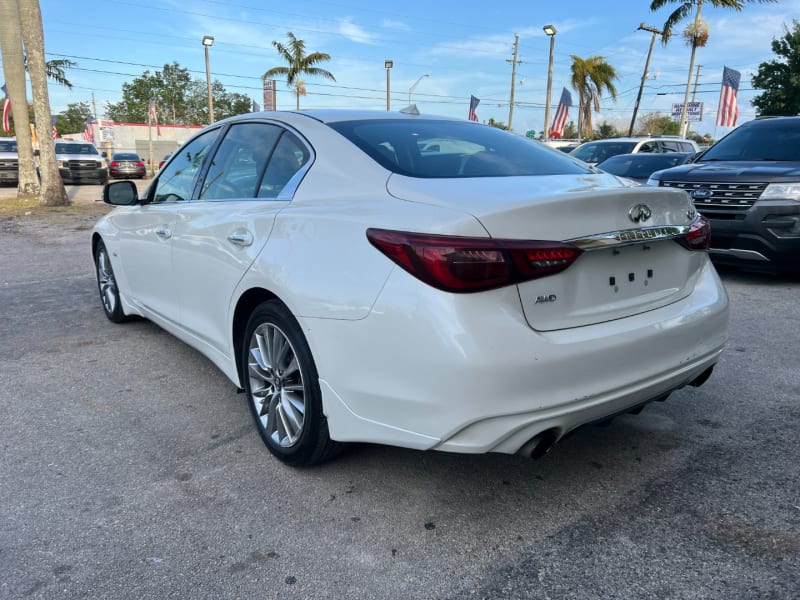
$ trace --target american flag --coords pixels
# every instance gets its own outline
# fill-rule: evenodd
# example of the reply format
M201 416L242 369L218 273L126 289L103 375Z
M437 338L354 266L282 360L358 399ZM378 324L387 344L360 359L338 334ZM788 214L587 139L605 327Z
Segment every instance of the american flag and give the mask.
M737 94L742 73L724 66L723 72L722 85L720 94L716 125L721 125L727 127L735 127L739 112L737 102Z
M561 96L550 132L550 137L558 138L562 137L564 128L566 124L568 116L568 111L572 104L572 100L571 95L567 88L563 87Z
M91 115L86 118L84 127L83 132L83 136L84 140L90 142L94 142L94 126L95 119Z
M2 115L3 130L6 132L10 132L10 126L9 119L11 107L11 102L7 92L6 84L4 83L1 88L4 95L3 106L3 117Z
M57 118L56 117L52 117L52 136L55 140L58 136L57 122Z
M468 115L468 119L471 121L478 121L478 117L476 113L476 109L480 102L480 100L473 95L471 95L470 104Z
M160 127L158 123L157 110L156 98L155 97L151 97L149 105L149 113L150 123L154 122L156 126L157 131L157 135L161 136Z

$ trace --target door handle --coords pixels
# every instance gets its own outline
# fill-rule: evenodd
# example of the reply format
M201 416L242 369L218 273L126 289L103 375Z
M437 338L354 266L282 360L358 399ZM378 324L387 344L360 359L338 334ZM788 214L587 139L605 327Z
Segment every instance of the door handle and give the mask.
M155 234L159 237L163 239L167 239L172 236L172 232L170 228L166 226L160 226L155 229Z
M238 230L228 235L227 239L231 244L239 246L244 247L250 246L254 240L253 235L249 231L245 230Z

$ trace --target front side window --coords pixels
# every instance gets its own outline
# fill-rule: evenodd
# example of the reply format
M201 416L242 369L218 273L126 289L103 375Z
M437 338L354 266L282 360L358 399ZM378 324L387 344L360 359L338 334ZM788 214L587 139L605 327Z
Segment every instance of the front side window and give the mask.
M200 191L200 199L204 200L234 198L254 198L268 159L272 153L283 130L277 126L265 123L242 123L231 126L213 158Z
M159 203L191 200L195 179L219 133L220 129L216 128L200 135L178 150L172 160L164 167L159 175L152 198L152 202Z
M395 119L377 119L360 121L333 122L328 125L348 139L383 167L397 174L420 178L446 178L491 177L588 173L587 169L561 153L554 152L540 144L493 127L458 121Z

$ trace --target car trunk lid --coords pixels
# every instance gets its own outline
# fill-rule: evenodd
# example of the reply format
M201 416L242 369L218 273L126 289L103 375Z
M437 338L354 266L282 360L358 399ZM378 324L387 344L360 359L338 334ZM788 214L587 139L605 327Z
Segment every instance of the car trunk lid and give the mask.
M480 221L490 237L498 239L563 241L578 246L584 251L572 266L561 273L517 284L526 320L533 329L544 331L583 326L637 314L677 301L691 293L706 253L689 251L674 240L691 225L695 213L686 193L668 189L621 186L618 179L606 175L444 179L417 179L393 175L387 185L388 191L397 198L467 211Z

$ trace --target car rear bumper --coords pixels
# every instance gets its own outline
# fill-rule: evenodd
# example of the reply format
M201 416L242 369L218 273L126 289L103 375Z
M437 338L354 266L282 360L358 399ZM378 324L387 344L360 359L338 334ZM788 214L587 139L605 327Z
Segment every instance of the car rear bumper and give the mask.
M582 424L625 410L690 383L717 361L727 339L728 298L712 265L706 260L694 291L680 301L645 313L604 323L543 333L529 328L519 307L516 287L475 295L428 293L403 272L395 269L371 314L361 321L300 319L316 358L331 435L336 440L386 443L422 449L432 448L458 452L516 452L540 432L553 431L556 439ZM408 298L413 289L420 294L412 312L390 302L389 298Z

